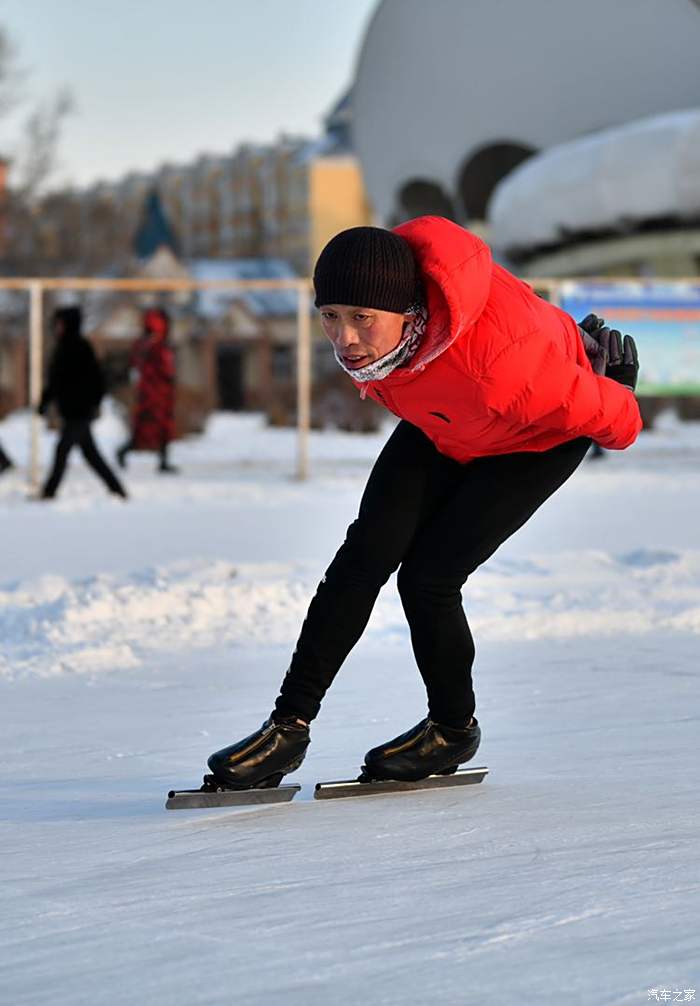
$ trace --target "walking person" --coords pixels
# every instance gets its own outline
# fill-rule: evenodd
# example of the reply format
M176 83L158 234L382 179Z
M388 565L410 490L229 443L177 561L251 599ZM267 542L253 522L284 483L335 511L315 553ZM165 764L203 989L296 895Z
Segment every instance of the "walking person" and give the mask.
M313 597L273 712L257 732L211 755L204 787L246 788L273 785L301 764L310 740L309 726L342 663L363 632L380 589L398 568L398 587L417 665L427 692L427 715L403 734L370 750L364 758L363 778L412 781L453 770L476 754L481 735L472 680L475 647L462 604L463 583L577 470L593 441L612 451L629 447L642 427L635 395L638 365L635 343L589 318L586 338L571 316L537 296L530 287L493 262L489 248L481 239L445 219L424 216L390 231L366 226L339 233L324 249L315 267L314 284L322 327L340 365L360 390L400 418L367 479L358 514ZM596 367L587 359L586 344L593 342Z
M117 459L120 466L125 468L127 456L130 451L157 451L159 458L158 471L162 473L177 473L178 469L169 463L168 450L175 433L174 411L175 401L175 359L173 351L168 342L170 324L168 314L163 309L148 309L144 315L144 330L132 349L131 368L138 372L138 379L131 437L117 450Z
M1 442L0 445L0 474L4 473L7 470L14 467L14 465L11 459L5 451Z
M6 453L1 444L0 445L0 474L1 474L10 468L14 467L13 463L10 458Z
M49 365L48 382L43 392L38 412L45 415L51 402L55 403L61 418L62 427L51 472L41 492L42 498L49 499L55 496L65 472L70 452L75 445L80 448L87 463L106 485L110 492L123 498L127 497L126 491L99 451L92 436L91 425L97 415L105 390L104 380L99 362L90 343L82 335L82 310L76 306L58 309L54 312L52 326L56 343Z

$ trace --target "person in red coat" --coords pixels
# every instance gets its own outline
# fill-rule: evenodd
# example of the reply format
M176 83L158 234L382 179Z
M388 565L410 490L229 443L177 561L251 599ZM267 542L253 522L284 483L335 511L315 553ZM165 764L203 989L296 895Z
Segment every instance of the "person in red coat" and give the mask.
M168 344L169 318L165 311L158 309L148 309L144 315L144 332L132 349L130 367L138 372L138 379L131 437L117 452L117 458L121 467L125 467L128 452L134 450L159 452L159 472L174 473L178 470L168 463L168 445L174 438L175 362L173 350Z
M427 692L427 716L402 735L372 749L365 757L363 779L414 780L449 771L473 757L481 741L471 674L475 651L460 592L465 582L576 470L593 442L613 451L633 444L643 425L634 392L638 369L635 341L603 327L592 315L585 321L597 338L494 261L484 241L446 219L423 216L390 231L360 226L340 233L325 247L315 267L314 285L323 328L338 361L360 391L392 411L400 420L372 469L355 519L313 597L273 712L258 731L210 756L205 786L250 787L273 784L300 764L309 742L309 725L336 673L365 628L380 589L398 568L398 591L410 629L414 655Z

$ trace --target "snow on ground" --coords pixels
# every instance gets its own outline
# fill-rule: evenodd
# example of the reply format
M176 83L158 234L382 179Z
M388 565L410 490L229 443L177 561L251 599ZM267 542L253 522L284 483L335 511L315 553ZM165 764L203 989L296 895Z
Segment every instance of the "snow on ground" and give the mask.
M312 435L312 480L294 481L294 431L267 430L258 416L217 416L201 438L174 446L180 476L157 476L152 456L133 456L127 474L130 502L112 500L76 456L58 501L29 502L21 469L0 477L3 560L0 581L0 699L2 707L0 1002L11 1004L258 1004L274 997L291 1004L519 1003L628 1004L649 1002L648 989L697 989L698 846L697 795L698 654L700 639L700 426L665 418L630 451L587 464L466 586L465 603L477 640L476 687L484 739L476 761L491 768L487 781L471 790L319 804L310 799L316 779L353 776L367 748L418 721L424 701L393 582L384 589L366 634L343 668L314 726L311 750L297 777L304 790L292 805L250 810L165 813L164 794L171 785L195 785L210 751L254 729L269 711L314 587L354 515L367 471L391 428L367 437L329 433ZM18 413L0 424L0 440L20 466L27 461L27 417ZM124 434L117 416L108 410L96 432L109 457ZM44 433L41 453L48 462L55 434Z

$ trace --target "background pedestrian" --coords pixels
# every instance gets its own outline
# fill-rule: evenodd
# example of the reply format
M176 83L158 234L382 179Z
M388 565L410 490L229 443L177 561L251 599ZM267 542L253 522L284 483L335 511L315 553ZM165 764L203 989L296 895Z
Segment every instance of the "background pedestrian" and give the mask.
M168 342L170 324L168 314L163 309L148 309L144 315L144 331L133 347L131 357L131 368L138 372L138 379L131 437L117 452L117 459L121 467L126 467L127 454L131 451L157 451L159 455L158 471L165 473L175 473L179 470L170 464L168 458L168 448L175 435L174 408L175 402L175 359L173 351Z
M53 318L53 332L56 342L50 362L47 383L41 398L39 413L45 416L51 403L55 403L62 421L61 435L57 445L52 469L40 495L45 499L54 497L65 472L70 452L75 445L80 448L87 463L106 485L110 492L123 498L127 497L126 491L99 451L92 436L91 425L98 414L105 387L102 370L92 347L82 334L82 313L78 306L56 309Z

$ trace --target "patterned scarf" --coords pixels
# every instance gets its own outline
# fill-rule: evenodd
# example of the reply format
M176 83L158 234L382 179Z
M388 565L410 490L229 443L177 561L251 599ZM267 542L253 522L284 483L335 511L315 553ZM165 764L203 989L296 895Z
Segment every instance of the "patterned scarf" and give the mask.
M400 366L405 366L416 353L424 334L428 318L427 309L421 304L417 303L411 306L407 313L413 316L406 324L400 342L396 348L384 356L361 368L353 369L346 367L341 357L335 352L336 361L344 371L356 381L363 383L382 380Z

